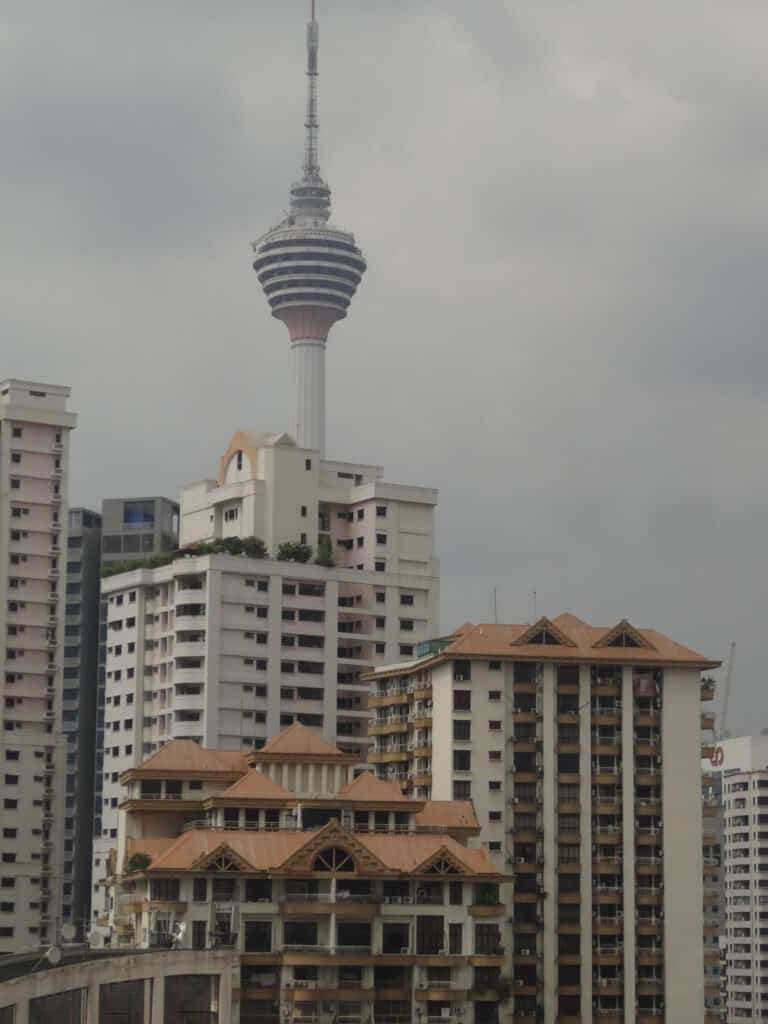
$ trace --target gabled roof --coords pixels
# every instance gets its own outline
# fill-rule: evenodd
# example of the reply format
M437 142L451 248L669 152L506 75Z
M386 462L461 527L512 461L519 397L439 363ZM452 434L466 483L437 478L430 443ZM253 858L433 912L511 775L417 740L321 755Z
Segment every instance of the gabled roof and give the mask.
M249 799L287 800L296 801L296 795L283 787L255 769L250 769L236 782L226 790L210 799L230 799L234 798Z
M439 801L431 800L426 802L424 809L416 814L415 819L416 826L440 828L447 830L465 829L480 832L480 827L472 801Z
M593 647L638 647L655 650L654 646L647 637L629 623L626 619L622 619L617 625L606 633L594 643Z
M260 750L251 752L249 760L253 764L257 764L263 759L276 759L284 756L294 759L298 757L307 757L311 759L340 759L356 761L357 755L345 754L316 732L295 721L294 723L269 740Z
M412 873L422 866L426 867L444 851L454 860L465 867L467 872L498 875L499 871L492 862L486 849L471 850L444 834L370 834L358 835L358 839L389 867L408 874Z
M610 627L594 627L569 614L549 620L549 628L553 628L569 640L569 644L550 648L544 645L525 643L523 639L533 628L528 624L479 624L462 634L432 661L437 664L447 659L467 657L506 658L517 660L550 660L589 663L634 663L650 665L683 665L701 670L718 667L720 662L705 657L653 629L631 627L643 641L642 646L630 647L594 646L613 632Z
M231 850L236 859L249 865L253 871L265 871L277 868L311 838L312 833L292 832L287 831L266 833L228 830L191 830L180 835L165 851L154 859L148 870L154 871L190 870L223 849ZM141 840L137 840L134 852L141 849Z
M347 848L363 874L410 874L422 865L427 871L430 864L443 855L471 874L500 876L485 849L470 850L445 834L408 833L404 834L353 834L332 822L318 832L255 832L243 830L191 830L183 833L174 840L165 840L166 846L160 850L156 840L135 839L130 846L131 853L152 851L153 860L147 872L201 871L218 858L228 857L246 872L274 872L307 871L318 851L330 845Z
M170 741L149 757L134 771L163 772L189 772L194 773L209 772L235 774L247 771L247 753L240 751L215 750L202 747L193 740L179 739Z
M414 802L404 795L398 783L394 780L388 780L379 779L369 771L365 771L352 782L343 787L337 795L338 799L346 801L379 802L385 803L402 802L410 805Z
M546 646L558 646L562 645L571 647L575 646L575 642L561 629L546 617L542 617L518 638L511 642L521 645L535 644Z

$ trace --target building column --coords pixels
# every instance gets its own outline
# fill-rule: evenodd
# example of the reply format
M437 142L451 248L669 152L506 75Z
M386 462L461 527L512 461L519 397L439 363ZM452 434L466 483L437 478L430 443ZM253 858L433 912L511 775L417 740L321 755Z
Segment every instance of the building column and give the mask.
M543 913L544 919L542 960L544 984L544 1019L547 1024L555 1024L557 1017L557 960L558 956L557 917L557 883L558 853L556 821L557 787L556 718L555 665L548 663L541 667L541 685L539 709L542 715L543 766L542 791L543 855L544 859L543 876L543 888L549 895L543 902Z
M622 709L622 806L623 905L624 977L624 1021L631 1024L636 1020L636 916L635 825L634 716L633 668L625 665L623 671L621 695Z
M589 665L580 665L579 670L579 696L580 784L581 880L580 886L581 908L580 922L581 934L581 969L580 973L581 995L581 1015L584 1022L592 1019L592 884L592 802L591 737L591 670Z
M206 632L205 700L203 746L215 749L220 746L220 732L219 709L221 704L219 687L220 659L221 616L222 612L221 591L221 572L212 568L213 559L209 559L206 584ZM239 732L242 736L242 719Z

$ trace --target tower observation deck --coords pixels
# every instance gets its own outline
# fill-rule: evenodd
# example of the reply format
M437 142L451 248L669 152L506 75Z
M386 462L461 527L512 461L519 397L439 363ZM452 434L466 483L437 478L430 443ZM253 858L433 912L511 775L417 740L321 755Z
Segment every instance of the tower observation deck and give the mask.
M310 20L307 27L308 87L304 165L302 178L292 186L289 212L283 221L252 244L255 256L253 265L274 316L284 322L289 332L296 392L295 435L299 446L325 453L325 352L328 335L333 324L346 316L352 299L366 269L366 263L351 233L335 228L330 224L331 190L320 174L318 155L318 109L317 92L319 29L312 0Z

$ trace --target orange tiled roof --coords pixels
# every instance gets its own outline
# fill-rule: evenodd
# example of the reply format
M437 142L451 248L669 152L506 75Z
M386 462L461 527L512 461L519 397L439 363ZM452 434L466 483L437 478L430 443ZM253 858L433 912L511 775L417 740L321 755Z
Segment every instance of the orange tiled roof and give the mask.
M280 831L272 832L260 832L208 830L191 830L179 836L167 850L152 863L149 870L189 870L207 855L214 853L218 848L225 846L257 871L265 871L277 868L313 837L313 833Z
M415 815L416 826L424 826L448 829L480 829L472 801L435 801L431 800L426 802L424 809Z
M389 868L409 874L443 851L474 873L484 873L499 874L498 870L492 862L485 848L474 850L469 849L447 835L436 833L383 834L363 834L355 837Z
M262 754L325 756L341 757L346 756L336 746L330 743L317 733L298 722L295 722L268 741L261 749L252 753L251 760L257 762Z
M318 832L250 832L242 830L191 830L181 835L155 856L148 870L152 872L192 870L222 847L228 848L240 860L255 871L276 871L306 845L315 842ZM409 874L443 851L475 874L499 874L485 849L469 850L445 834L412 834L356 834L349 837L349 842L366 849L388 869ZM343 834L335 832L328 840L336 845L344 844ZM144 840L135 840L132 852L143 851Z
M247 753L240 751L214 750L202 747L193 740L180 739L170 741L140 764L140 770L156 771L221 772L245 772L247 768Z
M129 859L132 854L139 852L147 854L153 860L165 851L176 840L172 837L152 837L140 838L128 837L126 841L126 859Z
M255 769L251 769L225 791L219 794L214 798L259 798L283 800L296 800L296 795Z
M521 641L534 631L530 624L479 624L463 633L444 650L443 657L477 656L490 657L530 658L541 661L550 658L560 661L619 662L632 662L648 664L679 664L703 669L717 667L719 663L703 656L653 629L639 629L623 622L629 632L638 634L644 645L636 647L608 647L600 645L617 627L594 627L568 613L552 620L540 619L536 625L542 628L553 627L555 632L563 634L567 642L559 644L529 644Z
M338 799L353 801L379 801L388 803L399 802L411 803L408 797L404 795L398 783L393 780L388 781L378 778L370 772L366 771L360 775L352 782L343 787L338 794Z

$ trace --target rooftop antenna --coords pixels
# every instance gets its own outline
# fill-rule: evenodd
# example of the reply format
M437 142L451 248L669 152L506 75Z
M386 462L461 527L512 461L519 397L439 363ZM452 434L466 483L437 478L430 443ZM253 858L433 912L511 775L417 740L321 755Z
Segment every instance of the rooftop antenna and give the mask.
M537 594L536 590L532 590L532 608L533 616L532 621L534 624L537 620Z
M497 596L497 588L498 587L494 586L493 591L493 597L494 619L494 623L498 625L498 619Z
M307 71L308 83L307 106L305 129L304 180L312 180L320 177L318 146L319 123L318 116L318 91L317 87L318 71L319 26L316 20L316 0L311 0L310 20L307 26L307 52L308 56Z

